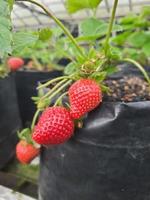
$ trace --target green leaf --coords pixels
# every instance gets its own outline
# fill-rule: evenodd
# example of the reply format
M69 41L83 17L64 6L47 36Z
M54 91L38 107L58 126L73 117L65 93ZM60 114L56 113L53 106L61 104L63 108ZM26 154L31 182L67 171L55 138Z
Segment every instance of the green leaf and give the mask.
M78 11L84 9L88 9L86 8L91 9L97 8L100 3L102 0L66 0L65 5L66 3L66 7L69 13L74 13Z
M135 22L138 18L138 16L136 15L131 14L129 15L128 15L124 17L119 20L119 24L123 25L130 24L134 24Z
M130 35L130 38L129 36L127 40L127 44L128 44L134 47L141 48L142 48L145 43L150 39L150 35L145 32L141 31L140 32L136 32Z
M138 56L138 51L136 49L132 48L124 48L123 52L123 56L126 57L127 57L137 60Z
M94 47L91 47L89 50L88 54L88 58L91 59L95 57L96 57L97 52Z
M145 43L142 49L142 50L148 58L149 56L150 58L150 42L146 43Z
M42 41L46 41L50 39L52 35L52 32L50 28L43 28L45 29L41 29L39 32L39 39Z
M118 68L115 66L109 66L111 65L107 66L105 69L106 74L107 72L107 76L112 74L118 71Z
M12 53L11 52L11 47L12 41L11 28L12 28L11 26L10 13L11 15L8 2L5 0L1 0L0 5L0 57L2 57L6 54Z
M85 36L89 36L97 34L97 31L100 26L106 23L102 21L94 18L90 18L88 19L87 19L83 21L79 24L79 29L81 34Z
M20 51L26 47L33 45L35 45L35 44L38 40L38 35L32 32L17 32L13 34L13 40L14 44L13 45L13 53L16 53Z
M109 24L103 21L98 20L94 18L89 18L91 19L87 19L82 22L79 26L80 34L81 32L81 37L84 36L92 37L97 38L106 34L107 33ZM122 31L122 27L120 25L114 24L113 29L113 31Z
M105 72L95 72L91 75L91 79L92 78L98 82L100 83L100 82L104 81L104 80L106 77L107 73Z
M64 74L69 75L73 74L73 73L77 72L77 68L76 63L72 62L70 63L66 66L64 70Z
M144 6L142 9L140 16L142 18L149 18L150 16L150 6Z
M87 41L88 42L93 41L100 37L100 35L95 35L91 36L80 36L76 38L77 43L78 42Z
M103 92L108 93L110 92L110 88L105 85L101 84L101 88Z
M133 32L127 31L122 33L121 33L117 35L111 39L112 42L118 45L124 45L124 44L126 40L132 33Z
M111 46L110 48L109 57L110 59L115 60L120 60L122 57L122 50L121 49L117 47Z
M55 27L51 30L53 34L56 39L61 36L64 32L63 31L60 27Z

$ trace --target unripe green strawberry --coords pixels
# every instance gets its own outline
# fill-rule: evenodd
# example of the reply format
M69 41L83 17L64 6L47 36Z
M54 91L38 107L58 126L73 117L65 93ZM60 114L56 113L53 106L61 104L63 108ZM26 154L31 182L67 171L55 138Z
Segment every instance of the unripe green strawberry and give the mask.
M10 58L9 58L7 62L8 66L9 67L11 71L15 71L24 65L24 60L22 58L16 57L12 57Z
M17 144L16 149L16 155L18 160L23 164L27 164L31 162L36 156L38 156L40 149L35 147L31 144L29 144L24 140L22 140Z
M100 86L93 80L89 79L81 79L72 84L68 91L70 104L70 110L71 116L73 119L77 119L81 117L88 112L89 112L98 106L102 100L102 94Z
M35 127L32 136L33 140L37 142L39 144L45 145L58 144L62 143L66 141L73 135L74 125L74 124L71 118L70 113L66 108L58 106L54 107L50 107L45 110L42 114L37 125Z

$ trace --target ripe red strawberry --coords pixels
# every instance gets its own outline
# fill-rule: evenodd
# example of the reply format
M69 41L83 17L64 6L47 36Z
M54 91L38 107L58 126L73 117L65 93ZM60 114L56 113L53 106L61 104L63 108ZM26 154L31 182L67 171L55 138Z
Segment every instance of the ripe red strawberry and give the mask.
M56 107L50 107L45 110L42 114L37 125L36 125L32 135L33 140L40 144L45 145L55 144L59 144L64 142L70 138L72 136L74 128L74 124L71 118L70 113L67 109L63 107L58 106Z
M35 147L31 144L29 144L24 140L22 140L17 144L16 149L16 155L18 160L23 164L27 164L31 162L39 153L40 149Z
M79 118L88 112L92 110L98 106L102 100L102 95L100 86L93 80L89 79L81 79L72 84L71 87L69 89L69 96L71 111L70 111L72 119L77 119Z
M12 57L10 58L9 58L7 62L8 66L9 67L11 71L15 71L24 65L24 60L22 58L16 57Z

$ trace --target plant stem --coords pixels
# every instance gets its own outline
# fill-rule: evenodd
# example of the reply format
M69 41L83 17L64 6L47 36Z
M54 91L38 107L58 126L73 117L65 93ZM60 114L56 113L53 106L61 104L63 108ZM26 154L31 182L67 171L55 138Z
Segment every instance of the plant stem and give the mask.
M18 1L24 1L29 2L38 6L44 10L44 11L48 16L54 20L57 25L61 28L71 41L82 56L82 57L86 57L85 56L81 48L76 41L70 32L57 17L49 11L46 7L35 0L15 0Z
M150 78L144 68L137 62L136 61L129 58L127 58L123 60L131 63L135 65L142 73L145 78L149 84L150 86Z
M106 57L108 52L109 46L109 41L111 34L112 30L115 17L116 10L118 2L118 0L114 0L113 8L110 21L107 34L106 37L106 38L104 46L104 50Z
M49 97L51 99L55 96L60 92L73 81L71 80L68 81L64 84L56 91Z
M54 106L58 106L57 105L62 98L66 95L68 94L68 92L64 92L57 100L54 105Z
M32 122L31 127L31 131L32 131L36 122L38 116L41 110L39 109L35 112Z
M66 76L60 76L62 77L58 77L49 81L44 84L41 85L36 88L39 89L49 86L49 85L62 79L68 79L70 77Z
M38 70L41 71L42 71L42 65L39 63L38 58L37 60L35 56L30 57L32 58L34 65L35 63L35 68L36 66Z
M42 97L41 96L41 100L46 98L50 96L53 92L56 92L54 91L58 89L56 88L58 88L64 83L68 80L66 79L64 79L57 84L51 89Z

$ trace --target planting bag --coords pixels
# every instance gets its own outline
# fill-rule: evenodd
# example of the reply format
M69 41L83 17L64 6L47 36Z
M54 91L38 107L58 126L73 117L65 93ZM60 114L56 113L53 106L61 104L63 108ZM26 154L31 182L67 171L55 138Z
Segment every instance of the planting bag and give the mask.
M36 111L36 106L31 98L31 97L36 96L37 96L37 89L36 91L37 84L40 80L51 79L62 75L62 72L60 71L45 72L31 71L17 71L16 74L16 83L18 99L20 112L24 127L30 125L32 119L35 111Z
M150 101L144 101L142 102L123 103L119 102L104 102L97 108L88 114L84 120L83 129L78 129L76 128L74 136L67 142L63 144L47 148L43 147L41 155L39 186L39 199L42 200L105 200L150 200Z
M17 140L17 132L21 127L21 123L18 106L16 91L14 76L12 75L9 76L3 79L1 77L0 82L0 169L5 166L6 163L14 156L15 152L15 147Z

